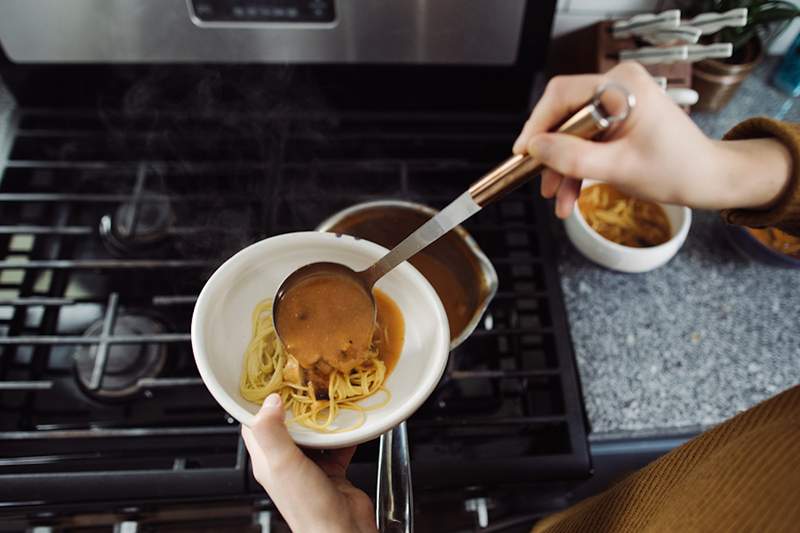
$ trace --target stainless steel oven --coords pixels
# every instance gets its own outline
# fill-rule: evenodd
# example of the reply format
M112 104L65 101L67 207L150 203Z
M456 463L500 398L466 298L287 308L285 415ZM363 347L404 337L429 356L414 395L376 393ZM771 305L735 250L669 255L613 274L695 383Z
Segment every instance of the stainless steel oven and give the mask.
M396 108L442 110L450 109L522 111L529 103L532 78L543 67L554 11L554 0L41 0L5 0L0 3L0 64L15 67L4 71L5 82L13 87L24 86L14 92L25 101L46 103L54 98L52 91L41 91L58 83L60 100L88 104L102 84L106 102L110 101L109 92L127 90L126 80L142 80L143 72L167 64L179 84L181 78L190 83L198 65L214 65L220 70L256 70L266 84L282 83L289 77L302 87L310 87L334 107L360 109ZM69 68L70 76L53 76Z
M228 0L5 0L0 6L0 35L8 57L18 62L210 62L379 63L486 65L512 65L516 60L524 20L525 0Z

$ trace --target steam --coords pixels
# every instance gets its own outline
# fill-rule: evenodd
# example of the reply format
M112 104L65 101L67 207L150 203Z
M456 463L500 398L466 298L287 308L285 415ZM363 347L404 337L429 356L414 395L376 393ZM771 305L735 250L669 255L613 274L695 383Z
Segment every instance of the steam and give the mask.
M294 107L285 97L292 77L290 68L220 67L179 65L174 67L160 66L143 68L118 67L119 82L127 88L114 98L101 91L98 108L111 150L120 159L145 165L144 191L148 194L165 194L174 198L175 224L179 227L193 227L199 229L196 233L175 235L173 256L208 259L220 262L239 249L268 233L269 229L264 211L268 206L268 194L275 179L278 132L279 124L271 117ZM132 193L133 181L109 175L104 188L124 194ZM206 196L204 201L186 200L187 196ZM240 197L233 202L229 196Z

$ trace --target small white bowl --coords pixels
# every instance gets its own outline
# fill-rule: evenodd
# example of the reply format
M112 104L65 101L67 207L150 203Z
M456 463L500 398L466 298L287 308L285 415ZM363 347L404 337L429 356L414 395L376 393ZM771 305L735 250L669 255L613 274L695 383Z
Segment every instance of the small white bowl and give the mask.
M583 217L576 202L572 213L564 222L567 235L572 243L585 257L604 267L622 272L637 273L649 271L664 265L676 254L686 239L691 223L691 211L688 207L658 203L664 210L670 223L672 235L669 241L657 246L638 248L621 245L603 237L590 227ZM581 187L588 187L600 182L585 179Z
M191 337L195 360L201 376L212 395L228 413L244 425L251 425L259 407L240 396L239 387L244 352L251 336L251 314L258 301L273 297L278 287L289 274L301 266L318 261L340 262L357 270L365 268L386 253L386 249L369 241L319 232L299 232L272 237L249 246L226 261L210 278L199 295L192 318ZM429 282L409 263L402 263L376 284L398 304L405 321L405 339L399 359L385 385L392 395L388 405L367 413L364 424L355 429L338 433L321 433L289 422L289 433L299 445L315 448L334 448L350 446L371 440L407 419L430 395L441 378L448 359L449 333L447 318L441 302ZM335 418L335 424L344 428L359 419L355 412L344 410ZM363 401L363 405L381 402L382 392Z

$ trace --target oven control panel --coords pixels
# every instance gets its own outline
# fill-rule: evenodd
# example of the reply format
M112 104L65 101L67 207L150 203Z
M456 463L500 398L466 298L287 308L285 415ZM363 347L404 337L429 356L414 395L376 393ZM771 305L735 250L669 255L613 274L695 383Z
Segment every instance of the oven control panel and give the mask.
M188 0L191 13L198 23L328 23L335 21L335 11L334 0Z

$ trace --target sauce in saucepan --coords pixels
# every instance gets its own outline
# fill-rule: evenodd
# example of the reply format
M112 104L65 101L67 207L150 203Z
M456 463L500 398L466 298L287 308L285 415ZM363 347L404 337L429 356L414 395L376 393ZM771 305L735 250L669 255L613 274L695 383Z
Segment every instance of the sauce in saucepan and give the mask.
M434 287L442 302L448 318L451 339L458 337L468 325L486 295L487 288L477 259L469 247L455 231L452 231L409 260ZM391 249L431 217L427 214L407 207L397 206L375 206L352 214L337 222L328 231L347 234L374 242Z

